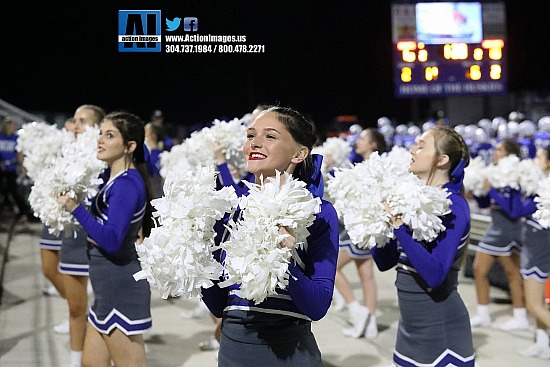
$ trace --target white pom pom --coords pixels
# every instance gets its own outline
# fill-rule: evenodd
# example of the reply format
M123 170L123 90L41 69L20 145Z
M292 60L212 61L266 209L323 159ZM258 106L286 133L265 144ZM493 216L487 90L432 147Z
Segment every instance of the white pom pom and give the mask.
M529 196L534 195L538 191L540 182L544 179L544 173L540 167L534 160L530 159L526 159L519 162L519 184L524 195Z
M207 127L192 133L190 137L182 142L182 144L175 146L168 152L164 152L160 154L160 173L162 177L166 178L168 171L174 171L181 172L192 170L198 166L204 167L216 164L215 156L212 147L213 142L217 142L222 148L225 154L228 163L239 169L245 171L246 165L242 151L242 147L246 138L246 128L237 118L229 122L214 120L212 127Z
M520 189L520 174L519 165L520 159L515 155L510 155L500 159L497 165L490 165L487 169L487 177L492 187L499 188L509 187L513 189Z
M470 161L469 165L465 168L464 172L465 172L463 183L465 190L472 192L476 196L483 196L487 194L487 191L484 187L484 183L487 178L487 166L481 156L478 156Z
M45 169L40 170L40 175L36 178L29 197L29 202L34 212L53 234L57 235L63 230L66 236L72 234L79 226L78 221L57 202L57 196L65 194L78 201L82 201L88 197L93 197L98 191L98 187L102 182L97 178L107 165L96 158L97 150L97 139L99 135L99 127L88 127L83 133L79 134L76 140L71 141L61 147L61 151L51 159L51 164Z
M246 126L238 119L236 118L228 122L215 120L209 131L214 141L218 143L222 148L228 163L243 173L246 169L246 164L242 150L244 144L246 139Z
M216 221L237 206L237 197L232 187L225 187L217 192L215 188L215 170L211 167L198 167L193 171L188 171L180 175L173 172L168 172L164 186L164 197L153 200L152 204L157 210L154 214L161 226L152 229L150 236L144 239L143 243L136 246L142 268L141 272L134 274L136 280L147 279L150 284L158 288L163 299L172 296L182 296L186 298L200 297L200 287L208 288L213 285L213 280L218 280L222 273L222 267L213 257L215 232L213 228Z
M391 215L402 217L404 223L412 229L414 238L420 241L430 241L435 239L441 230L445 229L439 217L448 213L450 202L447 198L448 194L445 190L429 186L412 174L407 172L403 168L404 160L399 159L395 161L398 168L393 169L388 156L379 157L377 153L373 153L368 160L358 164L350 169L336 170L334 179L329 182L328 189L330 194L335 200L335 207L343 221L352 242L361 247L384 246L388 240L394 238L393 229L390 223L390 215L386 212L385 203L391 208Z
M253 301L257 304L262 302L267 296L276 294L276 288L286 288L289 280L288 265L292 256L292 250L286 247L281 247L280 243L287 235L279 235L279 226L287 226L293 229L297 243L304 241L309 234L307 229L313 222L320 209L320 198L314 198L305 187L304 182L294 179L287 172L282 177L278 171L275 177L262 181L260 185L247 183L250 189L248 196L240 198L239 205L242 209L241 218L235 223L230 223L228 229L231 234L230 239L220 245L226 253L224 268L227 280L219 286L228 286L232 284L240 284L240 289L236 291L239 296Z
M25 156L23 164L26 170L27 176L34 180L41 175L41 172L51 166L55 158L60 152L62 146L74 141L74 135L64 130L58 130L55 125L50 125L43 122L31 122L23 125L18 132L18 136L16 150Z
M349 162L348 157L352 149L348 142L342 139L336 137L332 137L327 139L322 145L313 149L311 153L323 155L326 158L323 160L322 167L326 170L330 170L336 167L340 167L344 166ZM329 160L332 160L331 164L328 168L326 165Z
M159 154L160 164L160 175L165 179L170 171L177 172L186 172L194 170L194 166L190 163L188 159L189 153L188 145L185 140L183 143L175 146L169 151L166 151Z
M412 160L412 156L409 150L403 147L397 146L393 146L390 152L381 154L383 157L387 157L387 162L389 162L388 170L393 170L391 171L397 170L402 173L408 172L408 168Z

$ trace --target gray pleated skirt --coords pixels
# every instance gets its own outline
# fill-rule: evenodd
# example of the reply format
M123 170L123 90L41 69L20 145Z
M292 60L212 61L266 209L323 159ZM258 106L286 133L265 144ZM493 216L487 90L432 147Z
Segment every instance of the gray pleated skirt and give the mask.
M100 333L108 334L116 327L127 335L142 334L152 327L152 321L150 307L151 294L149 283L145 280L134 281L133 275L142 269L137 259L120 264L116 264L103 256L96 248L91 248L90 253L90 278L95 297L88 319Z
M521 245L521 240L522 222L512 220L506 216L502 210L494 209L491 213L492 222L484 235L478 244L477 250L495 256L510 256L514 251L519 252Z
M43 225L39 243L41 249L57 251L61 251L62 239L61 235L56 236L49 233L49 229L47 226Z
M520 270L524 279L535 279L541 282L545 282L550 277L550 229L543 229L539 224L528 221L523 224L522 240L523 244L521 254L521 259Z
M89 260L87 254L87 232L81 227L76 233L76 237L72 236L66 237L62 234L62 241L59 268L60 273L68 275L85 276L89 276Z
M276 320L278 316L257 313L259 321L253 318L246 321L238 317L233 317L225 315L222 324L222 332L218 357L218 367L255 367L260 366L279 367L322 367L321 354L311 330L311 322L294 318L294 321L289 322L290 317L281 317L279 322L264 322L268 319ZM236 311L232 310L231 313L236 314L247 311Z
M398 291L399 306L401 314L398 327L396 346L394 354L394 363L398 366L418 366L431 365L438 359L440 360L434 367L453 365L459 367L474 367L474 353L469 314L462 300L457 292L452 292L448 297L431 297L426 293L413 293Z

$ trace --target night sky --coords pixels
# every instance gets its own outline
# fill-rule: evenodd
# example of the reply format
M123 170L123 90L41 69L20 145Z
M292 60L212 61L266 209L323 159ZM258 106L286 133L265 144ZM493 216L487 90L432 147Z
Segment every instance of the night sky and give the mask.
M189 125L224 117L241 117L259 102L276 103L291 106L309 115L321 126L325 126L340 114L355 114L366 125L374 125L379 116L388 116L398 121L407 121L410 117L410 101L393 98L391 51L391 1L259 1L202 1L61 1L42 2L38 6L28 1L4 2L0 11L0 35L3 47L0 56L0 98L26 110L72 113L79 104L90 103L100 105L108 111L123 109L136 113L146 120L154 109L160 108L171 123ZM247 44L265 44L265 54L207 54L119 53L117 49L118 9L160 9L163 18L196 17L199 21L199 34L247 35ZM548 40L550 34L547 13L525 1L506 1L508 26L509 88L511 92L550 88Z

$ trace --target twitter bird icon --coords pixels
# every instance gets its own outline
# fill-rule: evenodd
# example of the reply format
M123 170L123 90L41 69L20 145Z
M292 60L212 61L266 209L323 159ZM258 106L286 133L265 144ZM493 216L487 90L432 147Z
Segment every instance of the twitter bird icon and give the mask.
M167 28L165 29L168 31L175 31L179 26L182 18L176 17L172 20L170 20L167 18L165 19Z

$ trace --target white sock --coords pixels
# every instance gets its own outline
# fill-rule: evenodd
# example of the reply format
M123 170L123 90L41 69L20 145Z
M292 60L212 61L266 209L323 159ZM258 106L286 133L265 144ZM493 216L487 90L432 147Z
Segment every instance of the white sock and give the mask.
M333 298L335 301L336 302L343 302L344 300L343 296L341 294L337 289L338 288L334 287L333 294Z
M525 308L514 308L513 311L513 316L514 318L525 319L527 318L527 312Z
M357 310L361 308L361 307L360 303L356 300L353 301L347 304L349 310L352 314L356 312L357 312Z
M71 366L81 366L82 358L82 351L77 351L71 350L70 353Z
M489 307L488 305L482 305L478 304L477 307L477 312L479 316L484 317L490 318Z
M535 336L535 343L542 346L547 347L549 346L549 337L545 329L536 329Z

